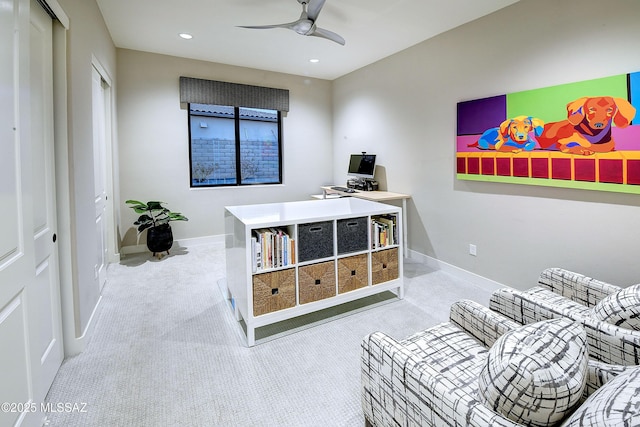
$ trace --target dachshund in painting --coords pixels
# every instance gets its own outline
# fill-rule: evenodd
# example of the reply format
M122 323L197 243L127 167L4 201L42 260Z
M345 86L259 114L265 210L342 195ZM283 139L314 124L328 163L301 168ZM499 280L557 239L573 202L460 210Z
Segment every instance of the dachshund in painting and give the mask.
M544 123L539 119L528 116L518 116L513 118L503 121L499 127L491 128L487 130L482 134L477 142L469 145L469 147L476 147L482 149L488 149L505 152L518 153L522 151L530 151L534 149L536 145L536 141L531 138L530 133L532 130L537 137L543 130Z
M545 125L541 134L537 139L541 149L552 149L556 148L563 152L571 154L588 155L613 151L615 147L615 142L612 136L612 123L621 128L627 127L635 116L636 110L626 99L605 96L603 97L583 97L567 104L567 119L557 122L551 122Z

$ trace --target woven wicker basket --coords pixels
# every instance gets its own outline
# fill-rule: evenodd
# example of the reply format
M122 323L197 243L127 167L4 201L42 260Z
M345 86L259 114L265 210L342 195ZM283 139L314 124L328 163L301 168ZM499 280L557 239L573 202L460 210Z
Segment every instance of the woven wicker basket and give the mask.
M259 274L253 276L253 308L254 316L258 316L264 314L296 306L295 279L295 268Z
M395 279L399 277L398 254L398 248L393 248L372 253L372 284L375 285Z
M358 255L339 259L338 262L338 293L343 293L367 286L368 284L368 279L367 254Z
M335 296L336 290L335 265L333 261L329 261L310 265L302 266L299 269L298 283L299 287L299 303L303 304Z

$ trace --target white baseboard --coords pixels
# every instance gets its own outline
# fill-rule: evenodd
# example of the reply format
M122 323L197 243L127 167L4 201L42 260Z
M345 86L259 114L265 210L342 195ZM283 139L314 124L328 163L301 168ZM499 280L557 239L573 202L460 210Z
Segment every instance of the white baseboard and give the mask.
M445 262L413 250L409 249L408 254L410 259L423 263L435 270L441 270L450 274L458 278L469 282L481 288L491 292L497 289L507 287L507 285L500 283Z
M179 247L183 247L187 248L202 245L207 245L212 246L217 249L225 249L225 235L214 235L213 236L209 236L194 238L174 240L173 248ZM141 245L136 245L124 246L120 249L120 253L123 255L148 252L147 246L143 244Z
M208 236L196 238L185 239L177 240L181 247L192 247L201 245L205 245L212 246L216 249L225 249L225 235L211 235L213 236Z
M102 295L100 295L97 301L87 324L81 336L71 336L65 335L64 346L65 358L73 356L83 352L88 345L93 335L97 321L97 314L101 308Z

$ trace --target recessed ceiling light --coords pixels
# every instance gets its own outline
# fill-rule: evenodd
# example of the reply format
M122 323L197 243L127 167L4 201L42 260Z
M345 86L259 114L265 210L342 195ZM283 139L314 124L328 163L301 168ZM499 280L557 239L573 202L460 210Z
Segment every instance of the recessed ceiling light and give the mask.
M315 59L310 59L309 62L313 63L317 63L321 60L317 59L313 58Z
M187 39L188 40L193 38L194 37L190 34L186 33L180 33L179 36L184 39Z

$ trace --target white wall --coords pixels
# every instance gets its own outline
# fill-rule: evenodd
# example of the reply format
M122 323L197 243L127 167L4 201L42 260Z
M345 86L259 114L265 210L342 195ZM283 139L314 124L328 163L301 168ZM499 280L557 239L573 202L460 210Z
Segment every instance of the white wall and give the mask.
M331 182L333 170L332 142L331 85L329 81L231 66L122 49L117 49L120 193L122 222L120 232L123 246L137 245L137 236L132 224L137 216L123 203L128 199L165 201L169 209L180 211L188 217L190 221L172 223L175 240L224 235L223 206L309 199L311 194L319 192L319 186ZM286 89L290 90L290 111L283 118L283 185L189 189L189 156L188 113L179 103L179 76L185 76Z
M349 152L367 151L378 154L378 163L383 166L390 191L410 193L408 229L410 249L496 281L521 288L533 286L540 271L548 266L560 266L623 285L640 282L640 225L640 198L636 195L506 184L457 181L455 173L456 102L636 71L640 71L640 2L636 0L523 0L514 5L425 42L334 81L334 181L344 182ZM468 254L470 242L477 245L477 258Z
M86 334L100 297L100 291L94 268L97 257L97 240L95 220L93 156L92 95L92 61L97 60L112 79L112 84L115 85L116 51L97 4L93 1L57 0L68 16L70 23L67 39L68 150L69 158L64 160L69 162L70 195L69 206L57 207L64 212L70 212L70 218L59 218L59 220L70 224L69 236L61 236L61 239L70 239L71 243L70 261L72 265L72 277L61 279L73 281L73 305L65 306L65 310L73 310L76 337L82 337ZM62 283L64 289L68 284Z

